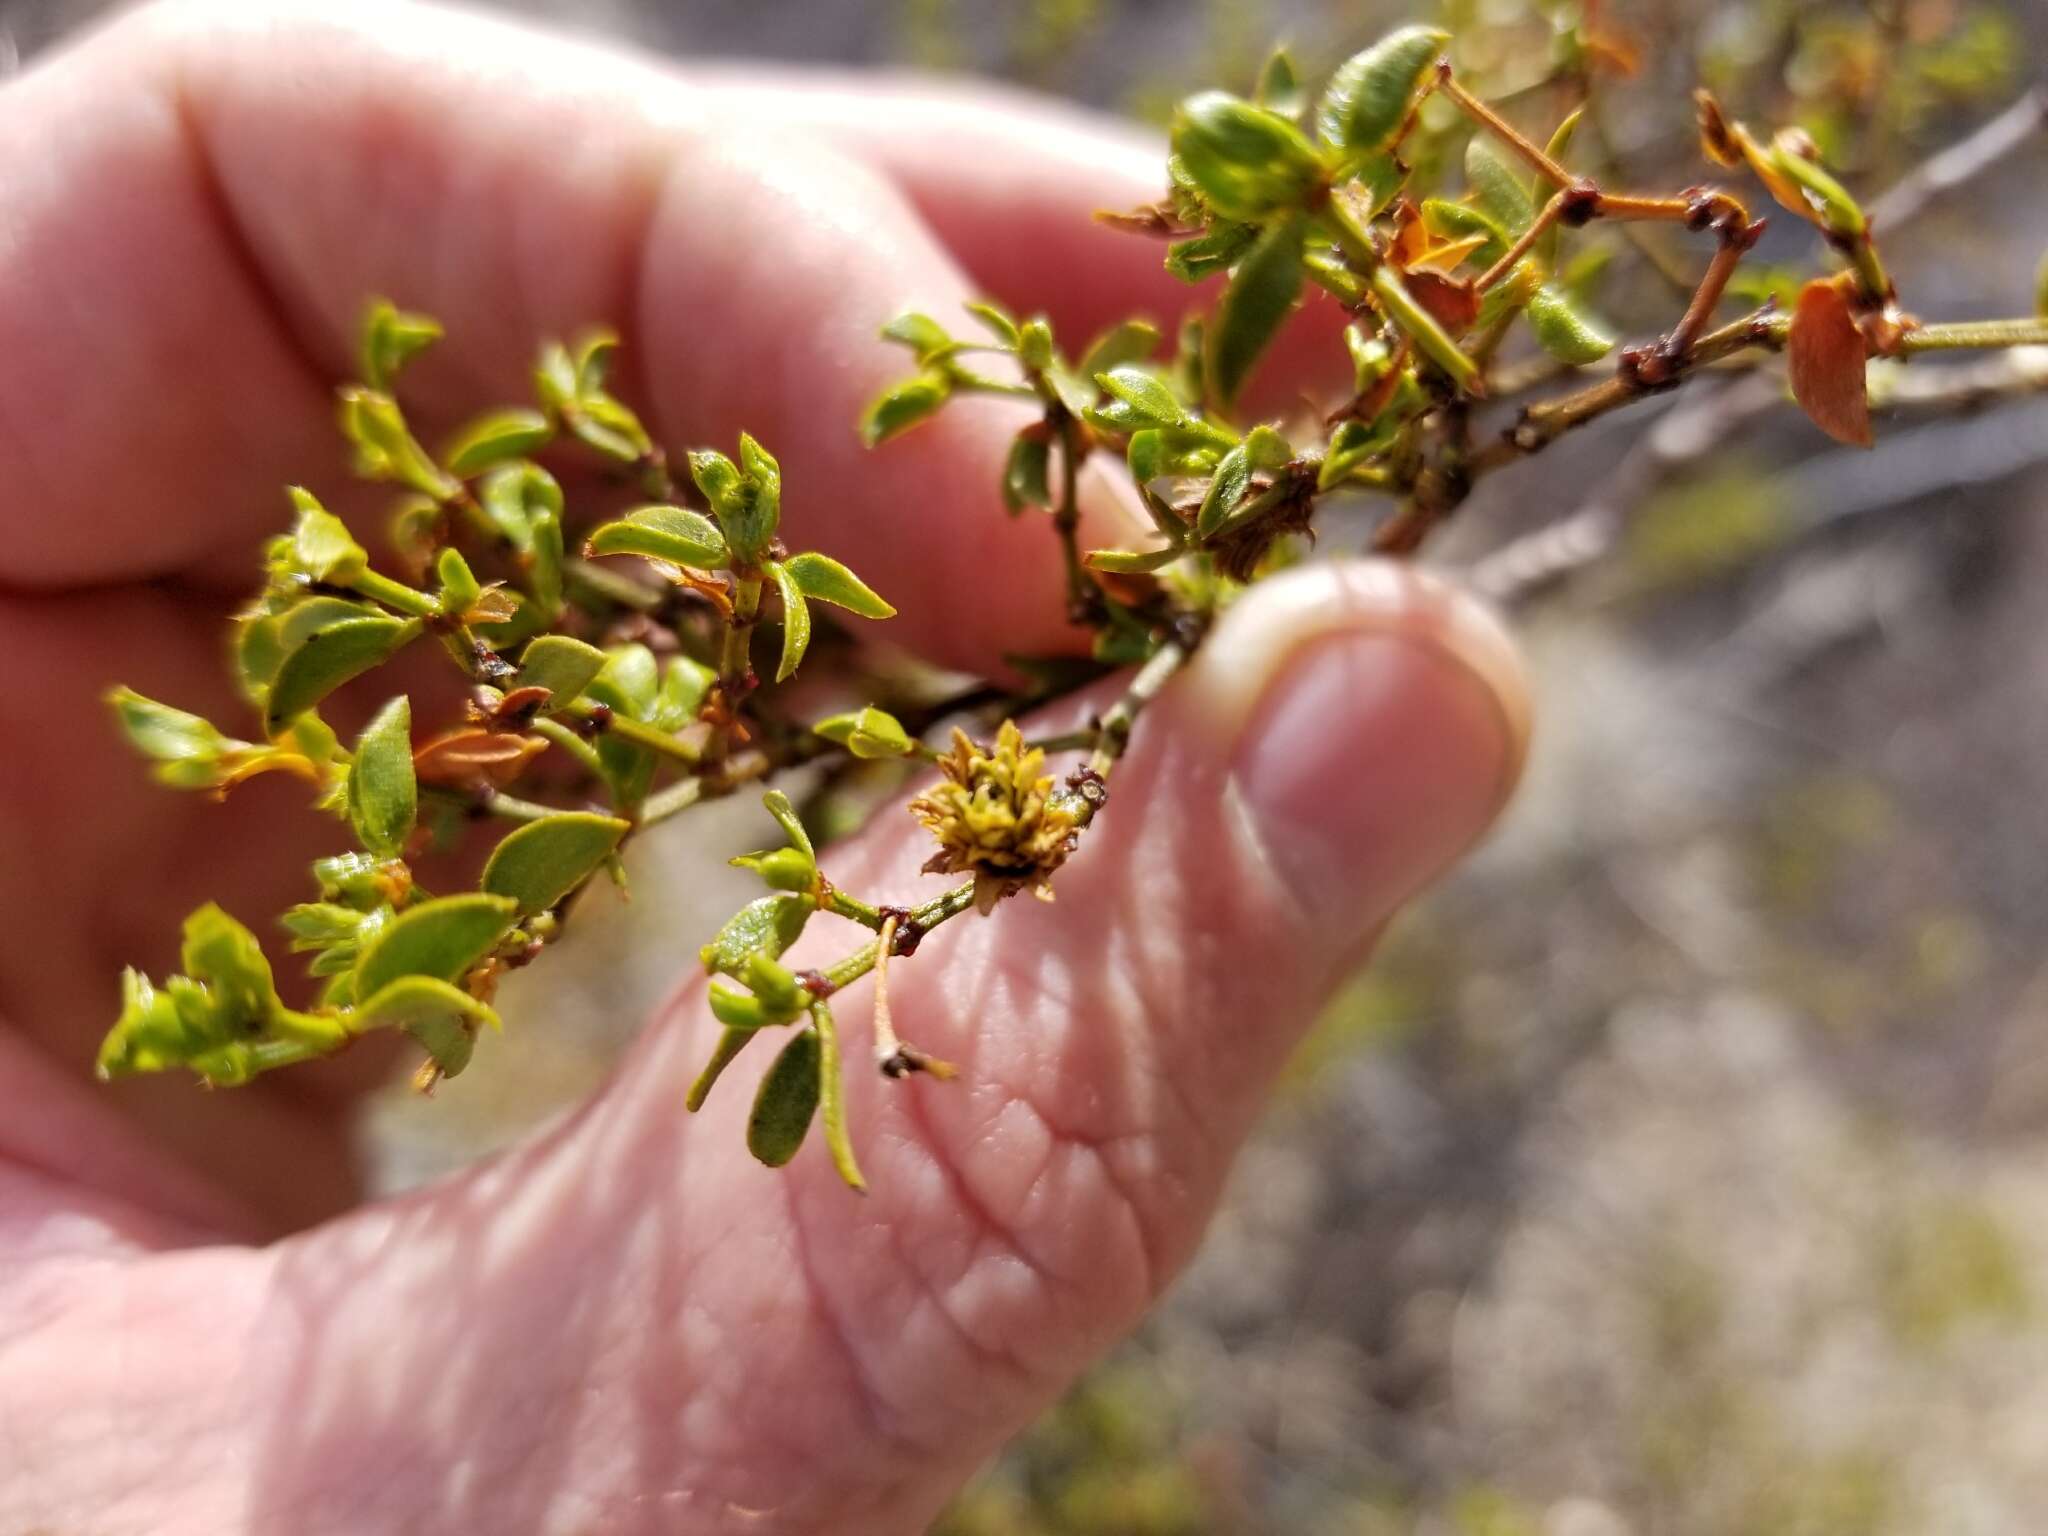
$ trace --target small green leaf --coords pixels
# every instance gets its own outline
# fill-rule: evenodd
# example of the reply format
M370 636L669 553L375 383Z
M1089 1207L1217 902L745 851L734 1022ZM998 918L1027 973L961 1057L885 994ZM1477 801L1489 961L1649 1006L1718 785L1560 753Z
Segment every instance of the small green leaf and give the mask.
M374 1028L401 1028L426 1050L444 1077L454 1077L466 1067L472 1057L477 1025L501 1026L494 1009L448 982L422 975L407 975L393 981L356 1006L351 1022L355 1033Z
M187 975L206 984L219 1014L237 1033L253 1033L272 1020L282 1006L276 994L271 969L253 932L216 905L210 902L193 913L186 921L181 950L181 966Z
M855 757L865 760L896 758L910 755L915 749L915 743L899 721L892 715L874 706L867 706L858 711L831 716L816 723L812 728L816 734L843 746Z
M777 958L799 937L815 906L808 898L793 893L761 897L749 903L730 919L709 944L700 950L700 959L708 973L739 976L748 957L756 954Z
M1178 426L1186 419L1186 412L1167 385L1154 374L1138 367L1126 365L1099 376L1096 382L1113 398L1090 414L1089 419L1115 433L1128 433L1146 428L1164 428Z
M953 391L952 375L940 370L928 370L892 385L872 402L861 419L860 432L863 444L873 448L898 436L932 416L946 404Z
M535 638L521 655L519 683L521 687L539 687L547 689L550 695L547 711L556 713L572 704L604 668L607 659L604 652L585 642L562 634L545 634Z
M1167 271L1182 282L1196 283L1229 269L1258 238L1259 227L1251 224L1219 222L1202 235L1173 243L1168 247L1165 263Z
M412 756L410 701L405 695L393 699L377 714L359 737L347 779L346 793L349 816L360 842L368 851L389 858L401 857L416 824L417 788Z
M812 623L804 591L787 564L780 562L769 562L767 569L781 598L783 638L776 675L776 682L784 682L796 672L809 645Z
M835 1023L829 1007L821 1000L812 1004L810 1012L819 1046L817 1071L823 1123L830 1156L843 1181L856 1192L865 1192L866 1184L859 1168L847 1133L839 1041Z
M811 1029L792 1036L761 1081L747 1127L747 1145L752 1155L769 1167L783 1167L797 1154L815 1115L820 1100L822 1048L819 1035Z
M680 566L714 569L724 567L729 555L725 539L711 519L696 511L669 505L650 505L630 512L622 519L603 524L591 534L584 551L593 556L624 554L644 556Z
M885 339L910 347L921 365L949 355L959 345L941 323L923 313L907 312L896 317L883 327L880 334Z
M479 886L487 893L515 900L520 914L528 916L550 909L590 876L614 851L631 826L624 820L586 812L563 812L520 825L499 842L485 866Z
M782 830L792 846L807 857L814 857L815 851L811 839L789 797L780 789L766 791L763 797L764 807Z
M316 583L346 584L368 568L368 556L340 519L323 509L310 492L293 486L289 493L298 513L292 536L293 566Z
M1256 221L1278 211L1304 207L1324 178L1324 165L1314 146L1288 118L1224 92L1209 91L1187 98L1176 111L1171 130L1172 149L1186 175L1214 211L1229 219Z
M356 447L356 470L367 478L398 481L426 495L443 498L458 488L431 460L410 434L399 406L389 393L347 385L338 392L338 419L343 435Z
M1414 299L1391 264L1383 264L1375 268L1369 279L1371 291L1390 320L1413 340L1417 348L1462 387L1470 389L1479 379L1479 369L1471 357L1464 353L1429 312Z
M742 432L740 439L741 464L736 465L722 454L709 450L694 451L688 456L693 479L709 503L735 558L750 566L759 560L772 543L779 525L781 476L778 463L752 438Z
M1303 282L1302 253L1305 228L1299 219L1276 222L1256 243L1235 269L1207 333L1206 371L1213 400L1226 407L1233 403L1255 364L1300 300Z
M1211 536L1242 500L1250 481L1251 467L1247 448L1241 444L1226 454L1220 462L1198 511L1196 529L1198 536L1205 539Z
M1161 334L1156 326L1142 319L1130 319L1113 326L1094 339L1083 356L1077 370L1082 377L1091 379L1096 375L1127 364L1141 363L1151 358L1158 349Z
M1546 351L1561 361L1573 365L1584 365L1604 357L1613 347L1615 338L1604 333L1593 319L1578 308L1572 299L1554 284L1544 284L1527 305L1527 314L1532 332Z
M120 730L133 748L159 765L160 769L183 773L189 768L194 787L214 781L213 765L225 754L244 744L235 742L202 717L161 704L122 686L108 693L107 702L114 708Z
M1518 236L1533 223L1537 211L1531 190L1514 169L1505 152L1484 134L1475 134L1468 143L1465 158L1466 178L1478 209L1509 238Z
M365 617L339 620L310 630L282 659L269 689L265 711L266 726L273 736L294 716L311 708L344 683L381 664L422 631L421 621L386 617Z
M444 328L430 316L398 310L388 299L376 299L367 307L361 331L360 366L364 380L375 389L388 390L396 375L410 359L442 337Z
M1159 570L1179 558L1186 551L1174 545L1155 551L1128 551L1112 549L1089 550L1085 556L1085 564L1094 569L1117 574L1146 574Z
M685 1108L692 1113L699 1111L719 1077L737 1056L755 1037L756 1028L728 1026L721 1034L713 1054L688 1091L685 1101ZM721 988L728 996L737 997L742 995Z
M1306 106L1305 94L1294 63L1285 47L1275 49L1262 68L1254 92L1254 100L1261 106L1293 119L1298 119Z
M817 873L814 859L799 848L785 847L736 857L729 861L733 866L748 869L759 877L772 889L780 891L803 892L813 888Z
M1021 340L1020 327L1015 317L999 305L987 301L969 302L964 307L967 312L980 322L1001 345L1013 350L1019 347Z
M442 458L450 472L465 479L510 460L527 456L549 443L555 429L547 416L528 408L511 408L490 413L468 424L444 449Z
M512 899L484 893L468 893L421 902L396 915L361 956L356 969L356 995L367 999L401 977L420 974L455 983L484 956L512 924L518 908Z
M453 546L441 550L437 560L436 571L440 589L438 595L440 611L446 618L459 619L475 605L481 594L482 588L467 561Z
M787 1010L774 1010L752 993L713 982L707 987L707 1000L714 1018L731 1030L751 1032L791 1022L798 1015Z
M621 402L600 390L584 390L580 389L572 409L562 412L563 424L575 438L599 454L623 465L636 465L653 453L652 439L637 415Z
M1448 34L1434 28L1411 26L1397 30L1346 61L1334 73L1318 107L1317 122L1323 140L1353 156L1377 152L1392 141L1427 84L1448 40Z
M537 465L521 463L503 467L488 474L482 482L477 496L488 520L515 551L528 556L535 551L537 530L543 523L553 521L558 528L564 505L562 492L553 477Z
M844 565L821 554L806 552L794 556L784 564L790 578L806 598L833 604L870 620L883 620L895 616L895 608L870 589Z
M1005 464L1002 492L1006 509L1014 516L1029 507L1048 507L1051 502L1049 479L1050 445L1043 437L1021 433L1012 443Z

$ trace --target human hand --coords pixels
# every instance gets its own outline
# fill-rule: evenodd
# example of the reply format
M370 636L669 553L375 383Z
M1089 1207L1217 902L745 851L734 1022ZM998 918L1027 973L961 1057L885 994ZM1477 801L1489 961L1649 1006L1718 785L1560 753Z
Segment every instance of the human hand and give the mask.
M1386 567L1321 565L1244 598L1144 723L1055 905L1020 902L938 933L894 977L895 1010L962 1081L850 1082L850 1122L874 1193L850 1196L815 1147L778 1173L746 1158L731 1084L696 1118L681 1103L714 1029L694 983L677 995L610 1088L550 1136L442 1186L347 1214L346 1102L380 1062L356 1058L217 1096L163 1079L97 1090L82 1081L121 960L150 960L175 915L209 894L258 911L290 899L319 829L273 785L251 784L235 821L153 790L114 740L98 697L116 679L202 709L223 699L214 637L289 479L340 485L327 399L367 293L441 315L452 339L407 375L409 407L429 425L519 389L532 338L607 318L627 333L628 393L669 443L728 442L745 425L782 457L792 537L848 557L901 607L897 638L954 666L1067 645L1052 536L994 505L1014 408L964 400L916 435L868 455L851 424L901 362L874 327L906 307L943 315L985 291L1079 336L1136 308L1170 316L1182 300L1147 247L1087 219L1155 192L1156 150L1057 109L934 87L666 71L556 39L416 7L305 13L184 5L141 13L0 90L0 312L0 647L17 686L0 692L0 925L0 1529L104 1532L912 1532L983 1457L1134 1323L1190 1252L1266 1085L1296 1034L1394 909L1477 837L1513 784L1526 726L1516 659L1491 621L1442 587ZM835 877L910 894L925 847L908 817L891 816L826 856ZM1121 509L1102 487L1090 504L1110 543Z

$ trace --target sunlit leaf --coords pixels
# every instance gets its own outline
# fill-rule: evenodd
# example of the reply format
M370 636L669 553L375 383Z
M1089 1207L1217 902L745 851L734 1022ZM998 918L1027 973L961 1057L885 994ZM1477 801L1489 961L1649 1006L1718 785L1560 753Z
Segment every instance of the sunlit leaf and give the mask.
M872 620L883 620L894 616L896 609L870 589L844 565L821 554L806 552L791 557L785 564L789 577L806 598L832 604Z
M1234 401L1254 366L1299 301L1304 279L1301 258L1304 227L1299 220L1284 220L1269 228L1239 263L1214 314L1207 336L1207 370L1211 394L1225 407Z
M522 914L529 915L550 909L591 874L611 855L631 826L624 820L592 813L565 812L523 824L502 838L487 862L480 881L482 891L514 900Z
M761 1081L747 1125L747 1144L751 1153L765 1165L778 1168L788 1163L800 1149L820 1101L822 1049L817 1033L807 1030L792 1036Z
M1325 142L1356 156L1384 148L1398 131L1426 84L1448 40L1447 33L1421 25L1397 30L1344 62L1334 73L1317 109L1317 126Z
M402 695L393 699L375 716L358 739L347 779L347 807L357 837L367 850L384 857L401 857L415 827L417 808L417 785L414 771L409 698Z
M381 664L422 631L420 621L385 617L346 618L311 630L282 659L270 686L265 709L266 725L273 736L291 717L313 707L340 685Z
M1867 447L1873 443L1866 383L1866 347L1847 298L1837 281L1815 278L1802 290L1789 330L1787 348L1790 382L1795 399L1820 428L1842 443Z
M718 527L704 514L677 506L655 505L633 510L623 518L603 524L592 533L586 543L586 553L593 556L624 554L645 556L678 565L699 568L723 568L728 558L728 546Z
M449 472L467 478L512 459L521 458L538 451L553 437L553 426L545 414L526 408L510 408L490 413L468 424L444 449L442 457Z
M403 976L420 975L456 983L492 947L511 925L518 908L511 898L483 893L467 893L426 901L400 912L362 954L356 969L356 996L367 999Z

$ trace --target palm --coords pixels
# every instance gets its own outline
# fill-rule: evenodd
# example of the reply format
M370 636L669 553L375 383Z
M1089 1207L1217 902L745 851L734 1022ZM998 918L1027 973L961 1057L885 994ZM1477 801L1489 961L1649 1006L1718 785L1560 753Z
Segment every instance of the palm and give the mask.
M0 772L0 1015L0 1252L0 1397L33 1476L0 1480L0 1524L142 1530L760 1529L902 1530L1136 1316L1190 1248L1279 1051L1374 927L1498 808L1520 745L1514 664L1497 633L1440 589L1327 567L1244 602L1140 733L1109 809L1049 909L1022 902L939 934L899 976L898 1008L967 1079L948 1088L855 1074L851 1118L876 1194L856 1201L809 1151L781 1175L745 1162L733 1090L694 1120L679 1108L710 1028L695 988L683 991L611 1089L552 1137L448 1185L254 1250L192 1243L300 1225L347 1202L341 1107L378 1062L221 1096L160 1082L126 1100L127 1127L78 1082L122 962L160 962L178 912L211 895L258 916L294 897L320 832L287 790L252 784L226 812L154 790L111 741L97 696L112 681L229 714L215 648L226 598L291 479L341 484L324 399L364 295L380 291L443 316L453 342L420 369L412 407L430 423L518 392L533 338L606 316L626 323L651 424L669 442L726 441L744 424L782 453L794 537L849 557L903 609L898 638L951 665L1066 644L1051 537L993 511L1010 416L1000 405L960 411L870 459L849 424L894 365L872 328L905 305L946 313L981 285L1073 332L1171 300L1146 250L1088 225L1086 212L1150 194L1146 158L1072 121L938 97L670 77L627 62L416 8L351 23L254 21L232 8L151 13L0 91L8 141L65 145L61 172L9 170L0 317L0 419L11 471L0 499L0 636L18 677ZM891 819L829 858L835 875L888 894L918 889L908 819ZM137 1423L112 1484L81 1423ZM840 151L776 139L744 123L826 127Z

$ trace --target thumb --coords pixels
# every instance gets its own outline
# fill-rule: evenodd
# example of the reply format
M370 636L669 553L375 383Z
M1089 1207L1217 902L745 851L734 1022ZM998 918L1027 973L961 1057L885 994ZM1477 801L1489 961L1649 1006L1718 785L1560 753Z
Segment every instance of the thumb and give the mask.
M1263 1093L1293 1042L1392 911L1467 849L1503 805L1523 758L1527 714L1518 660L1495 621L1443 584L1387 565L1320 565L1261 585L1228 611L1188 669L1148 711L1050 905L1021 898L946 925L891 970L893 1012L906 1037L961 1066L959 1081L887 1080L867 1068L865 986L840 994L850 1129L872 1193L863 1200L840 1186L817 1138L780 1172L752 1165L742 1146L752 1075L743 1061L694 1118L680 1105L716 1034L697 984L686 989L610 1089L553 1139L436 1191L323 1228L280 1255L276 1289L323 1323L276 1379L291 1403L263 1456L271 1493L314 1508L365 1461L420 1470L420 1438L461 1443L461 1489L410 1490L463 1520L445 1528L900 1532L918 1528L975 1466L1135 1322L1191 1251ZM907 817L892 817L824 858L833 881L864 896L912 900L929 843ZM393 1318L405 1319L406 1349L390 1347Z

